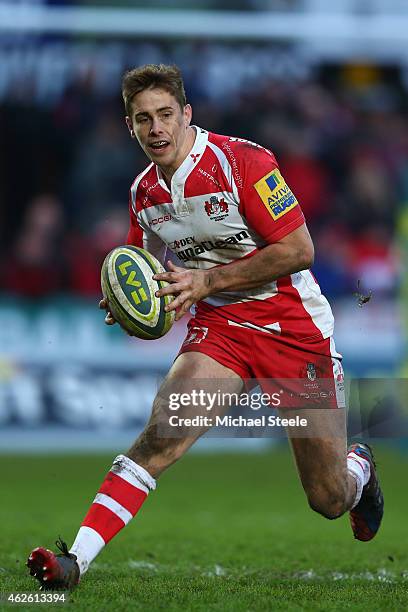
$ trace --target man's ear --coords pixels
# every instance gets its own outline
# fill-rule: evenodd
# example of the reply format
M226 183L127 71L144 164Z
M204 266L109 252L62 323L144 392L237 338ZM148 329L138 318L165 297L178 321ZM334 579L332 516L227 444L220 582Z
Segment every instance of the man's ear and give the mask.
M135 136L134 130L133 129L132 122L129 116L126 116L125 118L126 124L130 133L131 137L134 138Z
M192 117L192 108L190 104L187 104L184 108L184 116L185 126L187 127L190 125Z

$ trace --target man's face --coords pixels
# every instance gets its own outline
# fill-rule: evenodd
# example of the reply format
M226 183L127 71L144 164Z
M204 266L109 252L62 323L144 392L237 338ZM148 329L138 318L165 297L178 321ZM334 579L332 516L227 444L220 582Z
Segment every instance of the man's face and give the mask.
M126 121L131 134L135 136L147 156L160 167L176 169L183 161L188 152L186 146L187 129L190 123L192 114L190 105L186 105L182 111L177 101L171 94L161 88L150 88L135 95L132 101L132 117L126 117Z

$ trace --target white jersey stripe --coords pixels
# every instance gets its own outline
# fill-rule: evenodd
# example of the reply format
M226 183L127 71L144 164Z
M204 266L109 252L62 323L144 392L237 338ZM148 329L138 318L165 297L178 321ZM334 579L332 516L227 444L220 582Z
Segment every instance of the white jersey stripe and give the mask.
M281 334L281 329L280 324L277 322L261 326L245 321L241 323L236 322L228 319L228 325L246 328L249 328L266 333Z
M232 169L230 163L229 163L225 154L219 147L212 142L208 141L208 145L217 157L221 165L223 171L232 189L235 198L238 204L240 200L238 191L233 175Z
M329 304L327 300L322 294L319 286L315 281L309 269L295 273L291 275L292 285L299 294L304 308L313 320L313 322L322 334L323 338L328 338L333 334L334 326L334 318Z
M331 356L337 359L339 359L341 360L343 356L339 353L337 352L334 339L333 337L330 337L330 352Z
M121 505L112 498L102 493L98 493L95 498L93 503L99 504L109 509L110 510L123 521L126 526L133 517L132 514Z

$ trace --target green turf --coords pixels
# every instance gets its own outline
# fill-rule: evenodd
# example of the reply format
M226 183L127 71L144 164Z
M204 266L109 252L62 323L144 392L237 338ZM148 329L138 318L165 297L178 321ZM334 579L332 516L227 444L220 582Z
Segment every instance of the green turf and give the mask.
M156 492L151 495L139 515L100 555L70 599L67 609L92 611L155 610L245 611L268 610L406 610L408 606L407 501L406 480L408 457L381 448L377 453L386 500L386 517L379 536L369 544L353 541L347 517L329 522L308 509L289 452L282 450L263 454L188 455L163 476ZM111 464L111 456L63 457L1 456L2 471L0 569L0 592L37 590L36 583L27 575L24 563L29 550L38 545L54 548L54 541L59 534L70 544L104 474ZM38 609L43 606L19 607L19 609Z

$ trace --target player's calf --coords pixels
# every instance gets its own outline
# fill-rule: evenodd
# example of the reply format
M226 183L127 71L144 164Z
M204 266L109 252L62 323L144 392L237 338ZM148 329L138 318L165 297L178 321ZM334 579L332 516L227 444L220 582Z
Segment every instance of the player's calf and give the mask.
M312 509L326 518L332 520L340 517L350 508L350 497L348 493L348 481L340 479L337 481L327 481L316 484L307 491L307 495L309 504Z
M184 455L187 450L194 442L198 436L181 437L173 438L163 438L159 435L157 425L153 424L148 426L135 443L129 450L127 454L131 459L146 469L153 477L158 478L162 472Z
M173 415L169 410L169 394L177 387L176 383L165 382L156 397L154 402L151 416L147 425L142 433L127 453L128 457L148 471L154 478L158 478L162 472L184 455L196 440L205 432L207 428L180 426L171 428L169 424L169 417ZM181 423L184 417L190 418L196 416L196 412L189 406L180 408L177 413Z

